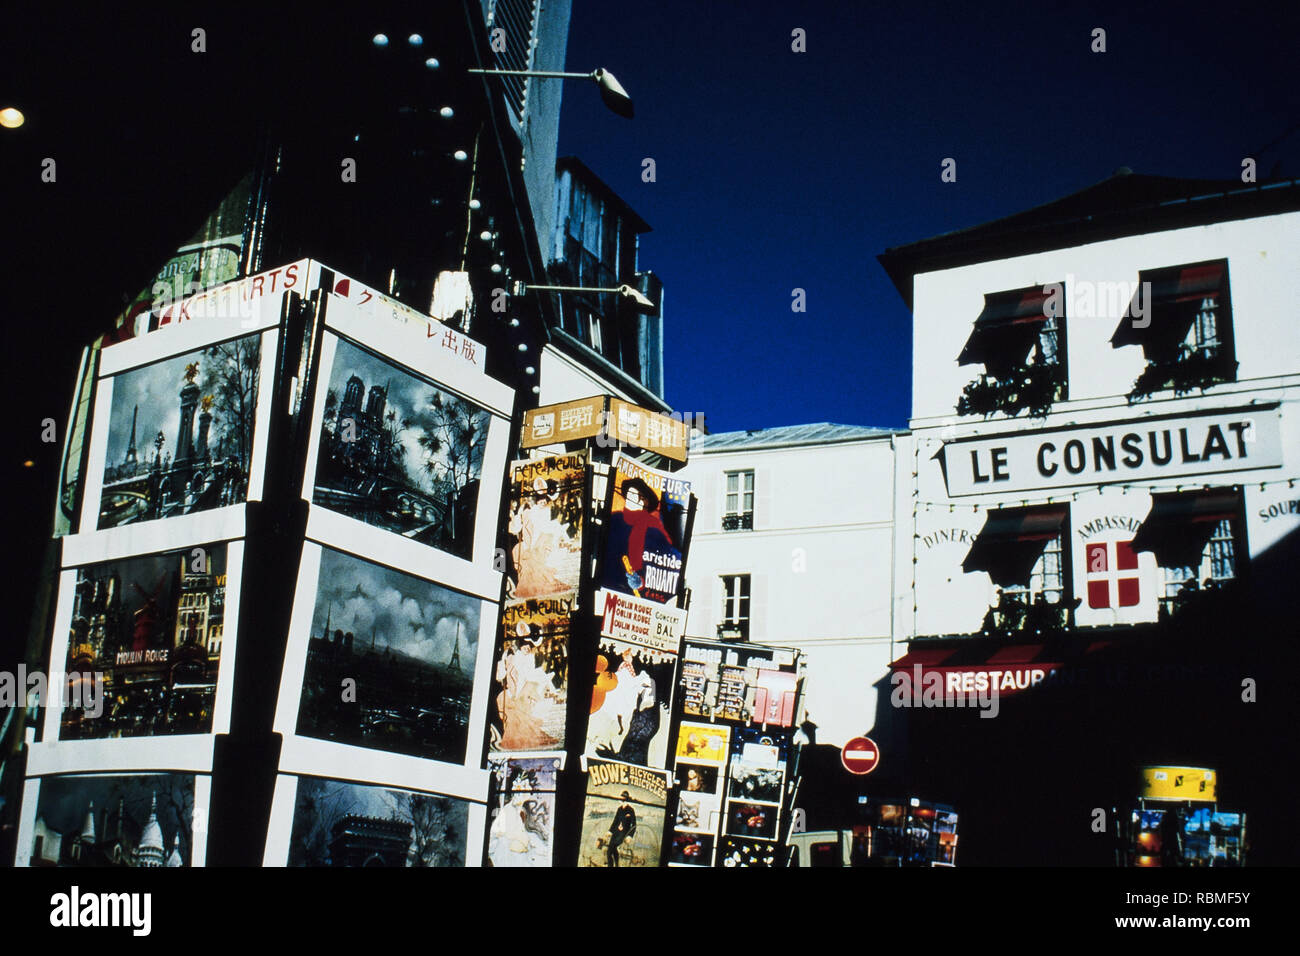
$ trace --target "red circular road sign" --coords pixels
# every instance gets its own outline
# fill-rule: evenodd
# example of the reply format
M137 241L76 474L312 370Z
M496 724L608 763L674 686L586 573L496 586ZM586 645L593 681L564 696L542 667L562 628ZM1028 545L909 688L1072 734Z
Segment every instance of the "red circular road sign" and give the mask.
M879 748L874 741L867 737L857 737L848 741L842 749L841 758L843 766L851 773L858 775L864 775L870 773L878 766L880 758Z

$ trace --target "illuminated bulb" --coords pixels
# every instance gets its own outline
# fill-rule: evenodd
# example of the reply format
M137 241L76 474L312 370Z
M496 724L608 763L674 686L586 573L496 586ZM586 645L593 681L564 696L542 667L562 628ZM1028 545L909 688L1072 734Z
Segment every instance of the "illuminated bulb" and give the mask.
M468 158L468 154L463 150L458 150L453 154L454 158L458 161L464 161Z
M448 106L444 106L439 111L441 116L445 118L450 118L455 114L452 108Z
M374 36L372 40L375 46L383 48L388 45L388 39L386 35L382 33L379 33Z
M538 386L533 386L532 389L532 393L535 394L540 394L540 387Z
M11 106L0 111L0 126L11 129L20 127L25 121L24 114L19 110Z
M484 241L490 241L492 238L492 232L489 230L483 230L480 234L480 239Z
M531 376L535 374L536 370L534 366L528 366L525 370L527 375Z
M528 348L527 343L519 343L518 348L517 346L519 352L527 352Z
M412 46L418 47L422 45L423 39L421 35L414 33L408 37L408 43Z
M511 318L509 322L510 327L515 328L519 327L520 321L516 318Z
M481 208L481 202L476 198L470 200L468 205L471 210L477 210Z
M436 69L440 67L439 61L435 58L428 58L425 62L426 68L431 69Z
M502 267L500 263L493 263L489 270L495 274L498 274L502 272Z

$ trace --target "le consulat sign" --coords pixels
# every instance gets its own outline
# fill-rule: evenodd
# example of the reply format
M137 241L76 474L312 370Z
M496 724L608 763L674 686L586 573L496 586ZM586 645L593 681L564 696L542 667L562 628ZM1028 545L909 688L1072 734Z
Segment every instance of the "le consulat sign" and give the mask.
M1141 419L1018 432L944 442L939 455L950 497L1075 486L1160 480L1188 476L1279 467L1283 464L1277 403L1194 414L1146 417Z

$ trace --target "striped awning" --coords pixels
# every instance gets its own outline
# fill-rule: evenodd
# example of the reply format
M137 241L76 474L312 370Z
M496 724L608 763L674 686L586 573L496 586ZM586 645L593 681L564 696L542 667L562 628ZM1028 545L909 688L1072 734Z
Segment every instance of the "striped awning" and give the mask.
M1032 568L1042 553L1047 542L1061 535L1069 511L1065 505L997 509L991 512L961 565L964 572L986 571L995 584L1004 587L1028 584Z
M1162 567L1185 567L1199 563L1199 558L1214 531L1222 521L1235 519L1242 511L1241 491L1237 488L1219 488L1206 490L1153 495L1152 507L1133 539L1132 550L1153 552Z
M1226 290L1227 269L1225 260L1143 273L1143 281L1150 281L1150 296L1144 295L1140 286L1110 341L1113 347L1147 343L1160 339L1180 341L1205 298L1218 296ZM1152 308L1164 309L1160 322L1153 321ZM1142 325L1138 325L1134 316L1139 310L1143 310Z
M1027 289L986 294L984 308L975 321L975 327L958 357L958 365L976 364L1013 365L1024 362L1037 337L1040 325L1048 318L1048 294L1040 286Z

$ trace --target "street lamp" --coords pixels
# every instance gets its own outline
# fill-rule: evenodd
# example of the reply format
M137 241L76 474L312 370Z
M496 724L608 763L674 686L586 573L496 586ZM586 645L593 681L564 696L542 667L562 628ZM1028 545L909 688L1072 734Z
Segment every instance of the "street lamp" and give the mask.
M513 287L512 294L517 297L528 291L576 292L617 294L628 301L636 311L646 314L654 314L657 310L656 304L629 284L623 284L613 288L604 288L551 285L534 285L516 282Z
M609 71L599 68L590 73L489 69L470 69L468 73L483 75L505 75L543 78L586 79L596 81L602 100L611 111L625 118L633 119L633 103L630 96L613 75Z

